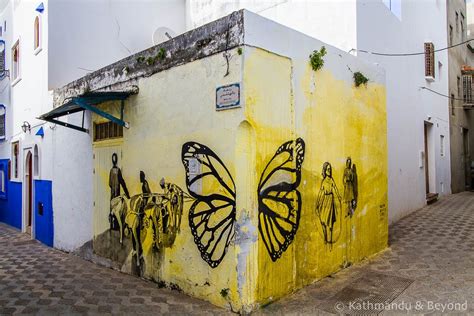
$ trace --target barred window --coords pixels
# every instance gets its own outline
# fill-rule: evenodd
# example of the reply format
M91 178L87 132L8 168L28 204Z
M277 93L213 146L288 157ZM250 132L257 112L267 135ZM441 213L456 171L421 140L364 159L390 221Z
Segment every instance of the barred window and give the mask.
M109 139L119 138L123 137L123 126L121 126L113 122L109 121L110 122L98 123L94 123L94 141L99 141Z
M435 76L435 66L434 68L435 62L434 47L433 43L429 42L424 44L425 60L425 77L429 77L434 78Z
M13 45L12 50L12 66L11 79L14 81L20 78L20 49L19 40Z
M472 86L472 75L464 75L462 76L463 90L463 102L466 104L471 104L473 103Z

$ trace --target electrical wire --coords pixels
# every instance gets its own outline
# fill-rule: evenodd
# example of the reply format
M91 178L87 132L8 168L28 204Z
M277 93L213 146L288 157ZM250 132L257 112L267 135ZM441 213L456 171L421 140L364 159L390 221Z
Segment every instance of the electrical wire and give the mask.
M429 91L440 96L446 97L446 98L454 100L464 101L464 99L454 97L447 95L441 93L426 87L420 87L420 89L428 90Z
M426 90L431 92L437 95L447 98L451 100L463 101L464 102L465 100L460 98L452 97L438 92L429 88L425 87L420 87L420 89ZM470 110L469 106L468 108L467 108L463 106L449 106L452 108L460 108L468 110ZM474 110L474 107L473 108Z
M381 56L398 57L410 56L423 55L425 54L425 52L407 53L385 53L373 52L365 50L358 49L352 48L349 52L355 51L369 54ZM470 42L474 40L474 39L471 39L464 41L457 44L446 47L440 49L434 50L435 53L438 52L450 49Z

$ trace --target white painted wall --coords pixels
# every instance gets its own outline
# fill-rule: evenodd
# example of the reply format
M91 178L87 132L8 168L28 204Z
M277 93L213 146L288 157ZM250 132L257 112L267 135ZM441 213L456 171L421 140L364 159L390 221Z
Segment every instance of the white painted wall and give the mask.
M381 52L423 52L423 42L432 41L436 48L447 47L446 14L446 1L436 0L415 1L409 0L397 0L392 13L384 0L280 0L258 1L245 0L235 1L227 0L223 1L211 0L205 2L197 0L187 0L187 26L201 25L240 8L245 8L302 32L345 51L355 48ZM389 221L393 222L426 204L424 168L419 168L420 152L424 150L424 122L430 115L432 123L430 149L430 191L442 194L450 194L450 154L440 155L440 134L445 136L445 152L449 154L449 123L448 100L418 88L427 87L448 95L447 52L436 53L436 80L431 83L424 79L424 55L412 57L383 57L358 53L359 57L371 63L375 63L386 69L389 159ZM268 34L267 43L277 38L279 34ZM438 60L444 65L438 69Z
M9 76L5 76L0 82L0 104L4 105L6 109L6 139L2 142L0 142L0 158L4 159L10 157L11 148L8 144L10 135L12 135L13 127L13 121L10 90L10 86L11 84ZM13 32L11 31L13 27L12 23L12 6L10 2L2 2L0 4L3 8L0 14L0 26L2 26L2 32L1 40L5 41L5 69L10 70L11 55L10 44L11 46ZM3 31L3 27L6 20L7 32Z
M20 141L20 167L18 181L23 181L24 149L38 145L40 150L40 176L36 179L53 180L54 246L63 250L72 251L92 238L92 211L93 205L92 182L92 162L91 135L82 133L36 119L40 115L52 110L52 95L50 89L58 87L85 75L90 71L84 69L95 70L136 52L152 46L152 32L161 25L173 29L178 34L185 30L185 0L141 1L134 2L132 7L128 1L97 0L93 1L51 0L34 1L24 0L0 1L0 23L7 19L7 31L3 35L7 49L7 69L11 69L11 46L20 38L21 80L11 85L8 78L0 81L0 103L7 105L7 140L0 144L0 158L11 158L11 141ZM41 16L42 50L35 55L33 46L34 20L37 15ZM25 120L32 125L31 133L24 133L20 127ZM82 116L79 114L62 120L81 124ZM45 132L44 138L34 135L42 125ZM44 13L39 13L35 10L42 1L45 8ZM86 122L87 127L91 119L87 115Z
M179 34L185 31L185 0L136 1L86 0L77 1L69 0L49 0L50 17L49 22L50 31L49 56L49 88L52 89L60 87L91 72L137 52L153 46L152 39L153 32L159 27L167 27Z
M418 88L426 87L444 94L448 95L448 62L447 51L436 53L435 81L431 83L424 78L424 55L405 57L385 57L359 53L358 56L371 62L378 63L386 69L387 80L389 166L389 220L393 222L412 211L425 206L425 170L419 166L420 152L424 150L424 121L432 122L430 150L430 191L441 195L450 193L450 159L448 149L443 157L440 153L440 135L444 135L445 149L449 148L449 120L448 99ZM424 52L423 43L430 41L434 43L435 49L447 46L446 19L446 1L401 1L401 19L399 19L382 4L372 0L362 0L357 3L358 48L375 52L389 53L416 52ZM440 69L438 62L443 63Z
M211 0L207 1L195 0L187 0L186 3L187 12L186 17L188 28L194 28L226 15L234 11L244 8L293 29L309 35L321 41L339 48L347 52L352 48L356 47L357 32L356 23L356 0L313 0L309 1L299 0L268 0L264 1L254 0Z

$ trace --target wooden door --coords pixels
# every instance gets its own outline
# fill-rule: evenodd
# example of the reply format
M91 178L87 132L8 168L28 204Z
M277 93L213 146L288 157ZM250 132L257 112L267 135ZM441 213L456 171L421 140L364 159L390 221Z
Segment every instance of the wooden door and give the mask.
M31 230L33 218L33 211L32 213L33 205L33 184L32 175L33 177L32 170L32 155L29 150L26 157L25 166L25 180L26 188L25 197L26 199L25 204L27 217L26 226L26 230L28 234L31 234Z
M428 147L429 149L428 142L428 129L429 127L425 122L424 127L424 162L425 176L426 194L430 193L429 182L429 154Z

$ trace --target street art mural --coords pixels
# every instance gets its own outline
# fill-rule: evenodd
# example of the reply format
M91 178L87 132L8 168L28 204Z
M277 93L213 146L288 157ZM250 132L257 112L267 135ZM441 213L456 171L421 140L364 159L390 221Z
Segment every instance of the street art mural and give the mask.
M109 174L109 186L111 190L111 195L109 219L110 223L110 231L114 230L118 230L120 235L120 244L123 244L123 235L131 237L133 247L132 256L135 257L136 266L140 266L143 261L143 252L142 243L147 233L151 231L153 238L153 248L158 251L165 247L171 247L180 229L181 220L183 209L184 194L183 190L174 184L165 182L163 177L159 184L164 193L153 193L149 185L144 172L140 171L139 176L142 192L130 197L125 181L122 176L121 169L117 167L117 153L112 154L112 161L113 165ZM121 195L121 187L125 194Z
M289 141L281 145L277 150L275 154L270 160L262 173L258 186L258 226L261 237L272 260L275 261L281 257L282 253L286 250L293 240L299 225L301 214L302 201L300 192L297 189L301 181L301 167L304 159L305 145L303 139L299 138L294 141Z
M221 263L233 238L235 233L234 229L236 216L236 193L234 181L229 171L223 162L210 148L196 142L187 142L182 147L182 160L186 173L186 185L189 193L194 200L189 210L189 226L193 235L195 243L200 251L202 259L208 263L210 267L215 268Z
M331 245L337 241L341 232L341 197L338 189L332 175L332 165L328 162L324 162L322 169L322 180L321 185L316 202L316 213L320 222L325 243Z
M341 233L343 220L348 217L352 218L357 207L358 191L358 183L356 165L352 163L352 159L347 157L342 181L344 189L342 197L332 175L332 165L328 162L324 162L322 170L322 180L319 192L316 201L316 214L319 219L321 229L325 244L329 244L331 249L332 245L337 242Z
M356 165L352 163L352 160L349 156L346 160L346 166L344 171L343 180L344 187L343 198L343 202L345 206L346 210L346 216L352 217L357 207L358 189L358 181L357 176Z

